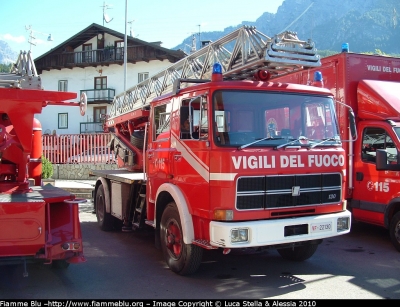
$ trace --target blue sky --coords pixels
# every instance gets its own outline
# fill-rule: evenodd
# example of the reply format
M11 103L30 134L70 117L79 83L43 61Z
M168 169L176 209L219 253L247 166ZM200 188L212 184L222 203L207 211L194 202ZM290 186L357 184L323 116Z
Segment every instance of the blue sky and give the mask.
M16 1L0 0L0 10L2 14L0 21L0 40L6 41L14 51L27 50L31 48L33 57L37 57L63 42L93 23L103 25L103 7L106 3L106 13L112 21L108 23L104 22L104 26L123 33L125 32L125 8L127 3L127 33L129 34L132 27L133 36L148 42L162 41L165 48L173 48L181 43L185 38L194 33L210 31L219 31L230 26L235 26L244 21L254 21L265 12L275 13L284 0L263 0L249 5L250 2L241 0L202 0L198 1L186 0L149 0L145 1L129 0L70 0L66 1L54 0L20 0ZM31 29L34 37L34 45L30 45L28 41ZM53 41L46 41L50 33Z

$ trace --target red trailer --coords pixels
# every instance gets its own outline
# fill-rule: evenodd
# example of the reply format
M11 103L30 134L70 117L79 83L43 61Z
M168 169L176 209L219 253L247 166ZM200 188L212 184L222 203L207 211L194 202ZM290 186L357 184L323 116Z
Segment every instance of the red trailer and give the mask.
M0 265L24 263L25 267L24 275L27 276L26 262L39 262L65 268L71 263L84 262L83 249L78 207L78 203L86 201L81 199L76 199L73 194L48 184L43 187L41 178L42 170L42 131L40 122L34 118L34 114L41 113L43 107L50 105L58 105L79 106L83 115L86 109L86 100L83 95L81 102L69 102L77 97L76 93L47 91L42 89L40 76L38 76L30 53L21 53L11 73L0 73L0 249Z

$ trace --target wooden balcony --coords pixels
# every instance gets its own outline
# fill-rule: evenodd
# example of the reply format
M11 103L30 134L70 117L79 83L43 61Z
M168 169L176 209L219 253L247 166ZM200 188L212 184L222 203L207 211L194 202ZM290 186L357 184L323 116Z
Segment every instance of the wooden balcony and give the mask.
M63 53L52 52L34 61L36 68L39 74L44 70L58 69L79 67L83 68L88 67L95 67L99 65L108 66L111 64L116 64L123 65L124 59L124 47L117 47L115 48L109 48L86 51L72 52L61 52ZM172 56L166 52L146 46L127 46L127 63L135 64L137 62L143 61L148 62L152 60L161 60L168 59L174 62L178 59L170 57Z

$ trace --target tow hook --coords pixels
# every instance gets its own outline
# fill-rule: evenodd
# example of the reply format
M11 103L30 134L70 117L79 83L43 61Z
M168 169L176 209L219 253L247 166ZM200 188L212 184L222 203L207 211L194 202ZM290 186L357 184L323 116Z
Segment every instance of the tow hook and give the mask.
M223 254L226 255L230 253L231 251L231 249L230 248L226 248L223 250Z

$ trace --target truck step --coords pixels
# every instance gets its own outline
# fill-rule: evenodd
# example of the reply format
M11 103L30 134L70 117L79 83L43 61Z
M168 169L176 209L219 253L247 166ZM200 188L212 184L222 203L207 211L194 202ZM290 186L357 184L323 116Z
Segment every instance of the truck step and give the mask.
M155 228L154 220L145 220L145 224L151 226Z
M141 228L139 222L133 222L132 225L132 229L134 230L143 228L142 226Z
M204 240L198 239L191 242L195 245L197 245L208 250L214 249L218 249L218 247L213 246L210 244L208 240Z

